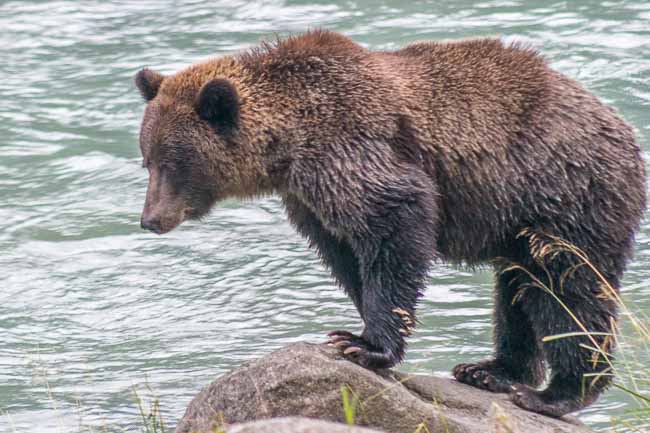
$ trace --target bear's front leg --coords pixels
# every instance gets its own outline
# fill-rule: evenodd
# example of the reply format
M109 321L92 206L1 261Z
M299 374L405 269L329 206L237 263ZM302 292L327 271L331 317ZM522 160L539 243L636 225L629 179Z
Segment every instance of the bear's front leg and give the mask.
M400 299L398 304L392 306L390 302L381 301L373 305L370 300L375 299L383 300L386 296L370 296L369 290L383 286L389 289L394 286L389 283L365 281L366 291L363 290L364 283L361 279L359 261L349 242L335 237L326 230L313 212L292 196L285 195L283 200L290 220L300 233L309 239L312 246L316 247L323 262L330 270L337 281L350 297L367 324L384 322L384 329L366 325L366 331L360 337L347 331L332 331L329 335L331 343L342 349L345 356L369 368L385 368L393 365L400 360L404 351L404 337L411 335L416 323L414 316L415 299ZM385 271L379 272L375 270L375 274L389 274L393 271L389 265ZM387 324L382 318L394 316ZM379 341L379 344L373 345L368 341ZM373 249L371 245L362 250ZM375 332L374 336L370 335L371 330ZM383 245L384 251L389 246ZM421 265L427 267L426 262Z
M404 355L405 339L415 327L415 305L422 292L428 271L436 254L437 229L438 223L436 183L418 167L395 159L392 151L376 143L369 149L356 145L336 157L346 157L345 161L333 161L334 155L326 154L295 160L289 178L288 193L307 207L330 236L315 236L310 232L305 234L316 243L323 257L332 265L342 262L332 256L338 253L331 248L332 243L320 245L333 237L341 245L348 246L356 259L357 275L352 279L342 279L337 273L338 266L332 266L333 274L340 281L346 281L361 285L351 292L366 327L360 336L344 331L336 331L330 334L331 342L339 347L347 358L367 368L388 368L401 361ZM383 155L370 155L372 151L381 151Z
M405 348L405 338L411 334L416 325L415 314L416 303L422 292L427 274L435 254L435 208L430 194L423 189L399 185L384 185L385 190L372 201L367 201L367 213L364 218L367 223L367 231L361 235L352 237L350 242L358 258L360 275L362 284L360 313L366 327L360 337L340 330L330 335L334 344L341 348L349 359L369 368L389 368L402 360ZM407 179L417 185L416 179Z
M404 339L411 334L416 325L415 312L416 303L422 292L427 274L435 253L435 231L430 227L435 220L428 194L409 193L398 188L388 194L389 200L376 203L374 216L368 218L371 236L365 239L352 242L359 259L362 285L360 313L365 323L365 328L360 338L348 338L335 333L336 344L345 344L343 352L347 357L363 366L371 368L389 368L402 360L406 344Z
M313 212L298 200L295 196L285 195L283 199L289 219L299 232L309 239L312 246L316 247L323 262L330 270L337 281L350 297L363 318L365 309L362 301L362 294L363 284L360 273L359 261L349 242L337 238L324 228L320 221ZM376 368L381 368L392 365L399 361L400 357L391 354L403 353L403 340L396 350L390 351L381 351L369 344L364 334L360 337L346 331L334 331L329 333L330 342L343 350L345 355L369 367ZM392 340L397 341L402 337L409 335L415 325L415 321L410 313L403 308L395 308L392 313L397 314L401 319L401 326ZM389 330L382 335L389 335L393 333ZM387 347L387 343L380 346Z
M364 230L348 232L347 237L357 259L361 284L359 312L366 326L360 337L342 330L330 333L331 342L339 347L347 358L365 367L375 369L391 367L403 359L406 344L405 340L413 331L416 325L415 312L416 303L422 293L428 271L435 256L436 238L436 218L434 197L431 186L427 188L412 173L393 183L383 183L381 191L376 194L364 197L363 212L354 219L363 221Z

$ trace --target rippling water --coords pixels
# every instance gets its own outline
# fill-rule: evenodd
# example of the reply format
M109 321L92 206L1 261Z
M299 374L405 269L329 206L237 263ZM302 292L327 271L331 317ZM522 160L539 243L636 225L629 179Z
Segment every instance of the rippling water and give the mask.
M580 81L624 114L639 130L644 149L650 149L650 3L643 1L496 1L474 2L342 1L317 4L304 1L66 1L4 1L0 5L0 294L0 431L74 432L81 427L138 430L138 418L131 387L147 382L160 397L166 419L175 422L192 396L211 379L232 367L293 341L321 341L327 329L361 327L356 311L287 222L277 198L245 203L225 202L204 223L191 223L162 238L142 232L137 224L147 182L137 149L138 126L143 107L132 84L133 73L147 65L168 73L201 59L242 49L267 36L319 26L341 31L372 48L395 48L414 40L496 35L527 41L542 50L555 67ZM472 273L439 265L431 276L419 313L423 323L412 343L403 369L444 374L458 361L480 358L490 353L491 274L483 272ZM641 310L650 311L648 223L638 238L637 256L625 277L625 297ZM623 393L612 390L580 416L595 427L606 428L611 417L635 406Z

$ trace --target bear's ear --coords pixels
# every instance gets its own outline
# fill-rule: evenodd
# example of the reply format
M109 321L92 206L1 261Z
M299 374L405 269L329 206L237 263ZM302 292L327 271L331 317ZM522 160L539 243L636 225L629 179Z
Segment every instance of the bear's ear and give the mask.
M229 130L237 127L239 119L239 100L237 92L235 88L228 80L222 79L214 79L205 84L200 90L196 100L195 108L200 118L207 121L214 127L220 130Z
M157 94L164 77L164 76L147 68L144 68L137 73L135 77L135 83L145 101L148 102L155 98Z

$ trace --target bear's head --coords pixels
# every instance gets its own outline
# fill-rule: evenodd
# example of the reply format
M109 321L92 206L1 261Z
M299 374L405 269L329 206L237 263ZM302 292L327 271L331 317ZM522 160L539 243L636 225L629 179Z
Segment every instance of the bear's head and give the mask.
M143 166L148 170L149 180L141 222L142 227L159 234L169 232L188 219L198 219L206 215L218 200L231 196L248 196L259 193L259 183L264 176L263 165L259 153L252 149L253 143L246 139L247 133L242 130L241 99L232 76L232 67L229 74L219 74L220 68L213 65L196 65L169 77L145 68L136 74L135 83L147 104L140 131L140 147L143 158Z

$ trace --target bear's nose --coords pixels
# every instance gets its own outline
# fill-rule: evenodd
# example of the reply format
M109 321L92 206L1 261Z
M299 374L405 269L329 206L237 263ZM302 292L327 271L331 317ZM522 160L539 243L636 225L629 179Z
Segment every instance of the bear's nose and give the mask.
M143 229L151 231L157 234L160 234L162 230L161 229L161 225L160 220L159 218L151 217L142 217L141 220L141 226Z

